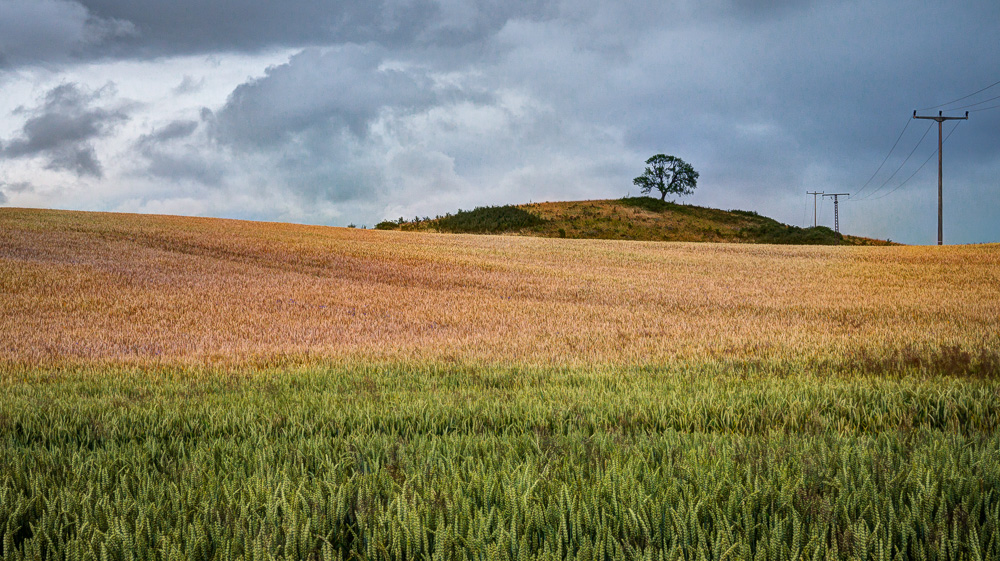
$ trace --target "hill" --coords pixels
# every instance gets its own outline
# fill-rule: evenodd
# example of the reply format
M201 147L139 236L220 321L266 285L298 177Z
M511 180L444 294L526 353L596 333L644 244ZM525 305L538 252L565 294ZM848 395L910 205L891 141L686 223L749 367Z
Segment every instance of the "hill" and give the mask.
M624 239L628 240L757 243L811 245L893 245L887 241L839 234L826 227L801 228L784 224L751 211L725 210L666 202L647 197L634 197L621 199L536 203L514 206L484 207L421 220L379 223L379 229L460 233L514 234L534 236L597 239Z

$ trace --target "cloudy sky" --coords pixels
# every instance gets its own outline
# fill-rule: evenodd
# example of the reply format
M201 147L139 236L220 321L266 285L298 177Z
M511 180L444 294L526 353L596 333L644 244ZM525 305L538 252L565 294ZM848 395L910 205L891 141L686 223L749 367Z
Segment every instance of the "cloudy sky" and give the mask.
M702 174L690 204L757 211L794 225L812 225L813 198L806 190L857 194L840 205L841 231L917 244L936 242L936 122L910 119L913 110L971 117L946 123L945 166L945 240L949 243L1000 242L1000 1L866 0L375 0L346 2L309 0L0 0L0 205L213 216L338 225L371 225L385 218L427 216L492 204L621 197L637 193L631 182L650 155L661 152L682 157ZM833 226L833 204L829 199L819 204L819 223Z

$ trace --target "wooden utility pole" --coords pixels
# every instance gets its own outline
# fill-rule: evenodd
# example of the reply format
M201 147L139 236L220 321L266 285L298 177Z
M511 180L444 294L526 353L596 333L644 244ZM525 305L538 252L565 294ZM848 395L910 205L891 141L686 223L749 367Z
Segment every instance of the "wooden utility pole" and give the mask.
M824 194L821 196L828 197L832 197L834 202L835 218L835 232L839 233L839 201L838 196L848 196L850 193L834 193L832 194Z
M821 195L825 192L807 192L807 194L810 194L814 196L814 227L818 226L817 225L817 195Z
M967 110L964 117L944 117L941 110L938 116L917 116L915 109L913 115L913 119L928 119L937 121L939 128L938 169L938 245L943 245L943 168L942 148L943 146L942 133L942 125L945 120L968 120L968 112Z

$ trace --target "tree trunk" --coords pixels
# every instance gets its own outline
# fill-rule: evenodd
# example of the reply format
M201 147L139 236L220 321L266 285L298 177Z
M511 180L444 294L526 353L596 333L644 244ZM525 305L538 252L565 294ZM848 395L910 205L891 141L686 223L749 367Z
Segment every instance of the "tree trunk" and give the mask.
M666 192L664 191L662 192L661 193L661 202L665 202L665 198Z

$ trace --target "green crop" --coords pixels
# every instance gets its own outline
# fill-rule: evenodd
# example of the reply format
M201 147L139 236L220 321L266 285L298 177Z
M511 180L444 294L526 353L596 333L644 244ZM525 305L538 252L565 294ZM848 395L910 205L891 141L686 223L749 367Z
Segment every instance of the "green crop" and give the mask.
M887 378L863 375L775 374L709 364L656 368L586 369L420 364L345 365L289 371L107 370L5 371L0 389L0 558L11 559L985 559L1000 558L1000 384L992 376L936 377L912 370Z

